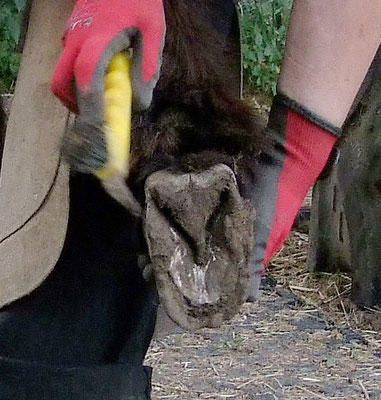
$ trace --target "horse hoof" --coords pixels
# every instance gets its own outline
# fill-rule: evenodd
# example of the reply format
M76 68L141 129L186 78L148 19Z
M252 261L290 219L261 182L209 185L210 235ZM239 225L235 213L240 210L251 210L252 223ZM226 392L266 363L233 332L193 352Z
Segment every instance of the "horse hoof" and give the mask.
M185 329L193 330L205 327L215 327L221 325L224 320L232 318L246 299L249 280L249 263L253 240L254 212L253 207L241 197L234 174L230 168L223 164L219 164L202 172L186 173L176 173L165 170L154 173L147 179L145 188L146 198L146 211L144 228L155 279L161 301L169 316L179 325Z

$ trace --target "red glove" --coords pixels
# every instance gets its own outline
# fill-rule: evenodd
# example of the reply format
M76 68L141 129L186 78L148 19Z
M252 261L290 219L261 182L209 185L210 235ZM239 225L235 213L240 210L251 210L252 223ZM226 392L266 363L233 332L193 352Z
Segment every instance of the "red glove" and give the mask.
M289 234L297 214L311 186L315 183L327 162L333 147L336 142L336 137L326 130L310 121L293 110L288 110L285 135L285 150L286 152L278 182L274 215L264 257L263 264L266 265L271 257L281 246Z
M268 127L268 133L273 145L268 154L264 155L256 169L255 184L252 199L256 207L257 217L255 224L255 241L252 264L252 279L249 294L249 300L257 300L260 278L261 274L272 255L279 249L289 234L296 216L309 189L317 180L328 160L331 152L336 142L339 130L319 120L291 100L278 95L274 100L270 115Z
M76 0L73 12L68 22L63 40L64 50L59 60L54 73L51 84L54 94L60 98L69 109L102 120L103 114L103 106L104 78L109 61L116 53L129 48L133 47L132 76L134 99L134 107L138 109L148 108L152 98L152 93L158 79L161 62L161 55L164 42L165 29L164 12L162 0Z

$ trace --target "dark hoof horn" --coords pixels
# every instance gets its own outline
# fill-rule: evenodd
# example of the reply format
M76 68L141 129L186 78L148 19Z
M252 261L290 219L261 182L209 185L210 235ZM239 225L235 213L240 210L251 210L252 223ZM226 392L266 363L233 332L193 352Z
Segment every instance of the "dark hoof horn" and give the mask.
M249 277L249 261L253 240L254 210L240 195L234 173L227 165L219 164L203 172L178 174L168 171L162 171L152 174L147 180L145 188L147 205L145 220L145 232L156 282L161 300L170 317L183 328L192 329L217 326L234 315L245 300Z

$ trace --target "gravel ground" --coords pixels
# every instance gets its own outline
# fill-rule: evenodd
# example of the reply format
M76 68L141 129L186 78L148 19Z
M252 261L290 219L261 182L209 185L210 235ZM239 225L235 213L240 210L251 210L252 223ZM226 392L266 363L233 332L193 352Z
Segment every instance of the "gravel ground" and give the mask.
M152 399L259 399L381 399L381 312L377 310L356 310L348 297L350 290L350 278L342 274L328 275L319 279L305 271L306 252L308 241L307 235L295 232L273 261L270 271L274 278L263 278L262 300L256 304L245 304L238 316L218 329L206 329L195 333L183 332L179 329L170 335L160 336L152 343L146 362L154 367Z

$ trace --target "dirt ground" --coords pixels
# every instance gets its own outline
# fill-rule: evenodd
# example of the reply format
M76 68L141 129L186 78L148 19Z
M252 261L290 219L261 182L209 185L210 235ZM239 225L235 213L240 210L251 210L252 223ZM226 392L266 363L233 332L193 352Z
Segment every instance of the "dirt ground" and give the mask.
M234 399L241 400L256 399L260 400L281 399L381 399L381 310L357 310L349 299L351 282L350 278L343 274L322 274L318 277L306 271L306 259L308 235L295 231L292 236L273 260L270 270L271 276L263 279L262 301L256 304L245 304L239 315L219 329L206 329L196 333L185 333L180 331L158 338L152 343L146 362L154 368L152 399Z

